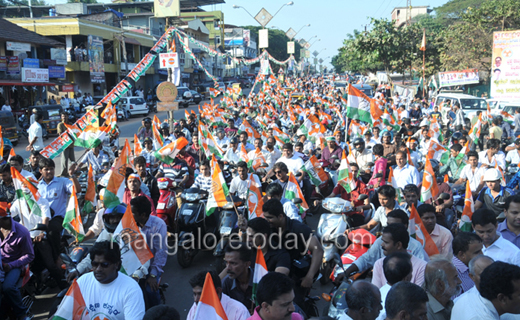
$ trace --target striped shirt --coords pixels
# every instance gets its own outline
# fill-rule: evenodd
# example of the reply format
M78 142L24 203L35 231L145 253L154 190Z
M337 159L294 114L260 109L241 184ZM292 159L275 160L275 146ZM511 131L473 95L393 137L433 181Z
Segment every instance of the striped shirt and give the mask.
M211 176L207 177L206 177L202 175L198 175L195 179L195 181L193 185L190 187L195 188L197 188L206 191L210 192L212 185L212 180Z
M462 289L460 293L461 294L468 291L475 285L472 279L470 278L469 273L469 268L460 260L455 256L453 256L452 261L453 264L456 268L459 277L462 283L461 284Z

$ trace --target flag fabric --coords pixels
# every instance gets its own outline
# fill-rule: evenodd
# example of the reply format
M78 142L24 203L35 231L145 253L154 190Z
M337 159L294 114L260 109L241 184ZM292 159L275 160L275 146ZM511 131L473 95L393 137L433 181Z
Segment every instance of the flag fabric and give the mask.
M347 91L348 95L348 103L347 107L346 116L352 119L360 120L372 124L374 119L378 119L382 116L383 112L377 105L374 100L365 95L363 92L349 84Z
M181 150L188 145L188 141L185 137L181 137L176 140L156 151L154 154L157 159L166 163L169 164L173 163L175 158L179 152Z
M198 128L199 136L199 143L201 146L205 151L205 153L208 158L213 154L219 157L223 157L224 153L224 152L216 142L210 131L209 131L205 125L201 124L200 123Z
M249 179L249 186L247 199L248 199L249 220L257 217L261 217L263 214L262 205L263 207L263 199L261 190L262 186L260 183L259 186L251 173Z
M441 129L439 124L437 118L433 117L431 120L429 130L428 132L430 137L439 141L443 140L441 138L440 140L441 133Z
M258 247L257 250L255 264L254 269L253 280L252 299L256 304L256 294L258 285L263 276L267 274L268 272L264 256L262 251L260 247Z
M422 51L426 51L426 39L425 30L423 30L423 36L421 46L419 50Z
M156 124L155 121L152 125L153 140L152 140L155 150L158 150L164 146L164 139L162 135L159 130L160 124Z
M432 139L431 138L428 153L428 158L431 159L436 160L443 164L446 164L449 159L450 155L450 153L448 149L443 146L438 142Z
M89 164L87 180L87 187L86 192L84 197L85 201L87 201L94 202L96 194L96 185L94 179L92 166L93 165Z
M112 208L120 204L122 199L123 199L125 187L125 181L126 169L129 165L130 148L127 138L120 155L117 159L112 168L103 199L105 208Z
M212 175L212 188L209 195L206 207L206 214L209 216L214 212L216 208L224 206L227 202L226 198L229 194L229 190L223 175L217 161L215 157L212 157L211 165Z
M11 158L15 156L16 154L14 150L14 148L11 148L9 156L7 162L10 162Z
M476 123L474 124L469 133L469 136L472 141L476 144L478 144L480 136L482 123L482 114L480 114L478 119Z
M472 231L472 217L474 210L474 204L473 197L470 186L469 179L466 183L466 188L464 206L461 218L459 225L459 228L461 231L470 232Z
M207 273L199 302L197 305L195 313L193 320L228 320L227 316L223 308L218 295L217 294L211 275Z
M501 176L501 182L500 180L501 186L505 187L507 186L507 182L504 175L502 168L498 165L497 161L495 161L495 165L494 167L500 172Z
M82 147L88 149L93 148L100 144L109 132L111 128L106 126L100 127L96 124L86 126L82 132L78 136L74 143L75 146Z
M210 96L211 98L215 98L220 94L220 90L212 88L209 88Z
M76 279L74 279L72 284L69 288L66 294L61 302L58 307L55 314L52 316L51 320L90 320L90 318L87 307Z
M338 184L342 185L348 193L352 192L356 187L355 179L352 174L350 170L349 163L344 150L342 153L342 157L340 165L338 169Z
M38 204L38 200L40 199L40 195L38 189L34 184L30 182L18 172L18 170L11 166L11 175L17 198L21 200L24 199L26 203L30 213L41 217L42 213L39 205Z
M72 184L72 192L67 205L66 211L63 222L63 227L68 230L71 234L75 236L77 242L81 242L85 236L85 232L83 226L81 217L81 213L79 209L77 198L77 193L76 188L74 184Z
M135 220L131 210L131 206L127 205L126 211L114 233L113 241L117 241L121 249L121 262L122 260L121 272L130 276L135 273L138 269L142 268L144 264L153 258L153 255L148 246L145 238L141 232Z
M392 114L388 113L386 107L381 117L382 121L385 126L389 126L393 128L393 130L398 131L402 128L397 124L397 122Z
M425 164L423 177L421 191L421 200L423 203L430 199L435 198L439 194L439 190L436 178L429 158L427 156Z
M140 155L141 155L142 151L142 147L138 138L136 134L134 134L134 156L136 157Z
M2 133L2 126L0 126L0 157L4 158L3 157L4 149L4 143Z
M299 212L302 213L304 211L309 209L308 205L301 190L298 182L295 176L291 173L290 172L288 176L289 178L287 184L284 191L283 197L287 199L287 200L291 200L297 198L301 199L303 203L299 204L300 208Z
M439 254L439 250L424 226L421 219L416 210L415 206L412 204L410 208L409 227L409 232L410 236L419 241L428 255L431 256Z
M301 168L301 170L307 173L312 183L316 186L318 186L325 182L329 180L329 175L324 171L320 163L314 154Z

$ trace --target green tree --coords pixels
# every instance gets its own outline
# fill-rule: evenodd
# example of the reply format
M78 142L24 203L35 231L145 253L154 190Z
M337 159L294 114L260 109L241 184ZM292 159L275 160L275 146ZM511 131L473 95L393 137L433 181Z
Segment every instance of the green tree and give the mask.
M436 15L440 18L445 19L458 19L462 14L466 12L468 8L476 8L480 6L480 5L489 0L451 0L443 5L435 8Z
M97 0L67 0L68 3L85 3L89 4L94 3L98 3Z

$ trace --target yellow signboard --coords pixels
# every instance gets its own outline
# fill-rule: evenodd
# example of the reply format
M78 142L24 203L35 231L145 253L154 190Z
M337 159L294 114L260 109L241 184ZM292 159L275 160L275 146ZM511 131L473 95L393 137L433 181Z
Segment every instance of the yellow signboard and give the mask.
M154 0L154 9L155 17L176 17L180 16L180 0Z

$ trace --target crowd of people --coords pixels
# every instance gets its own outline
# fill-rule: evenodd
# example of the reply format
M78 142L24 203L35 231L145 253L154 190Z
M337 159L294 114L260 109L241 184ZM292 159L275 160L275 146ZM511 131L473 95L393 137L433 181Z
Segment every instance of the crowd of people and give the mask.
M252 185L260 186L262 193L261 217L240 215L233 232L238 236L225 247L224 270L204 270L188 280L195 299L186 319L200 319L198 304L206 281L210 277L228 320L298 320L309 316L306 301L323 261L323 241L314 234L307 217L327 211L321 205L326 198L339 197L352 203L345 214L350 224L344 234L363 228L379 237L369 249L334 279L338 284L355 274L366 279L353 281L344 295L348 308L339 319L516 319L520 313L520 195L515 195L520 177L504 175L508 168L520 164L520 143L509 123L484 111L477 121L468 118L457 103L436 104L434 100L406 99L384 87L371 99L382 115L367 122L347 117L353 107L345 90L334 88L334 77L288 78L283 82L267 77L257 80L260 89L247 95L224 94L218 105L199 105L199 114L187 114L186 118L162 123L146 117L135 132L134 149L129 165L124 167L124 195L116 206L106 205L108 181L121 152L117 128L91 149L76 163L72 147L62 152L62 166L56 175L54 160L41 157L38 134L28 145L32 153L26 165L20 156L10 156L0 167L0 216L2 302L7 301L18 319L26 319L27 307L23 305L19 282L30 265L36 277L46 268L58 287L66 289L75 278L92 320L97 314L109 319L180 319L176 309L188 307L179 305L162 306L160 286L168 261L168 237L173 231L157 214L160 195L158 179L165 177L175 181L178 207L183 203L182 190L197 188L211 194L215 189L215 161L225 179L225 190L248 203ZM92 167L97 184L96 214L82 241L96 240L88 255L65 279L60 256L64 249L61 235L68 201L75 190L82 190L76 174ZM111 240L128 208L154 256L133 274L124 274L121 269L124 250ZM29 181L39 194L38 211L26 210L28 189L16 190L13 175L15 171ZM268 272L257 285L254 281L257 251L261 251ZM188 141L169 162L158 155L163 146L177 146L182 139ZM474 202L470 218L471 232L461 230L463 209ZM425 193L422 185L436 177L437 195ZM450 157L434 159L431 152L437 145L446 149ZM296 202L288 190L294 186L303 194L302 203ZM68 119L65 114L58 129L61 134L69 129ZM433 242L437 254L426 251L426 237ZM324 172L325 181L316 182L313 172ZM463 195L466 185L471 190L469 200ZM469 134L478 124L480 136ZM411 221L410 216L415 210L420 219ZM45 231L33 229L40 224L46 225Z

